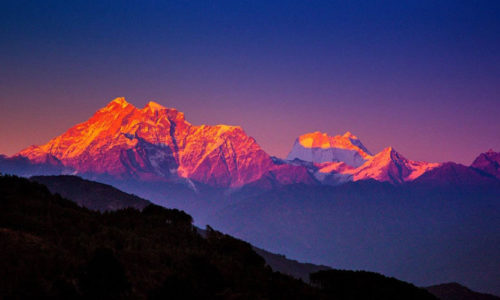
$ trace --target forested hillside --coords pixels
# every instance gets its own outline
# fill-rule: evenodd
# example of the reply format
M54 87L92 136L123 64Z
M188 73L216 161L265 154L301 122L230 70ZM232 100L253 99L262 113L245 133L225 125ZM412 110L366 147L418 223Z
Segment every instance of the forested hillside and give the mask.
M365 299L368 292L370 299L435 299L432 295L421 289L394 279L388 279L379 275L386 288L382 291L374 288L370 279L346 280L340 291L330 288L329 277L320 274L313 278L322 278L317 285L311 286L301 281L273 271L265 263L264 259L252 250L251 245L207 228L206 236L202 237L192 224L192 217L183 212L151 205L140 211L132 208L103 213L89 210L59 196L51 194L45 186L25 179L11 176L1 176L0 184L0 298L27 298L32 297L112 299L143 298L156 299L329 299ZM340 277L352 278L349 272L339 271ZM356 292L360 287L366 291L363 295Z

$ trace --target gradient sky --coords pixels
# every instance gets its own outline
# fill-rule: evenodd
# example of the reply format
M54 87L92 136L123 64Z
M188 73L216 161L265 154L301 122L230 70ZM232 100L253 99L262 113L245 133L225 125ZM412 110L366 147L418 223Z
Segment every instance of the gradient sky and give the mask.
M239 124L270 154L284 157L299 134L319 130L333 135L351 131L374 153L390 145L410 159L442 162L451 160L470 164L474 157L490 148L500 152L500 1L157 1L17 1L1 1L0 8L0 153L11 154L31 144L42 144L77 123L86 120L98 109L119 95L140 108L150 99L185 112L187 120L194 124Z

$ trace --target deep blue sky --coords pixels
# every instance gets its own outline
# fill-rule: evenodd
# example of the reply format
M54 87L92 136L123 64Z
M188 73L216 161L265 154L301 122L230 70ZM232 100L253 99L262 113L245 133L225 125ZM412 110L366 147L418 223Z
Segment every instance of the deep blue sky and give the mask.
M469 164L477 154L491 148L500 151L500 7L500 1L157 1L2 1L0 12L0 153L11 154L31 144L43 143L77 123L85 120L114 97L125 96L129 102L141 107L150 100L184 111L192 124L239 124L271 154L285 157L297 135L317 130L339 135L348 130L357 135L373 153L391 145L410 159L434 161L453 160Z

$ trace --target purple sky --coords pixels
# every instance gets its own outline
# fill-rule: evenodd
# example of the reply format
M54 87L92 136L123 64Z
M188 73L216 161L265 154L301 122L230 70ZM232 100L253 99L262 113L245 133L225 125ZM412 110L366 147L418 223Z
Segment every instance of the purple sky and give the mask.
M363 2L351 1L312 2L308 1L215 1L170 1L166 4L135 2L124 4L108 2L15 1L3 5L0 15L0 152L9 155L31 144L42 144L79 122L86 120L98 109L116 97L123 96L137 107L143 107L150 99L185 112L187 120L194 124L239 124L270 154L285 157L298 135L317 130L334 135L350 131L359 136L367 148L375 153L390 145L410 159L441 162L450 160L468 164L480 153L492 148L500 152L500 1L482 1L459 4L454 1Z

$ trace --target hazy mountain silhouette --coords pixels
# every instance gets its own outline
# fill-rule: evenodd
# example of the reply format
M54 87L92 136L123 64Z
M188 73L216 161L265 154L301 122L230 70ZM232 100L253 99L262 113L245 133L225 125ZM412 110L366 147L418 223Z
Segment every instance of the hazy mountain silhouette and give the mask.
M79 205L94 210L105 211L109 211L127 208L135 208L140 210L153 203L149 201L136 196L121 191L112 186L92 181L86 180L76 176L61 175L57 176L36 176L29 179L45 185L53 193L57 193L65 198L70 199Z

